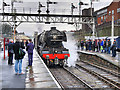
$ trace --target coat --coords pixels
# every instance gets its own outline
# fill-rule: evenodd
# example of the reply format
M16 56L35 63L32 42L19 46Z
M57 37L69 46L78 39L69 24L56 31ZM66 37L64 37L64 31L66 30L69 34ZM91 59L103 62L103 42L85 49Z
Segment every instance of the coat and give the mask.
M14 44L10 42L9 44L8 42L8 51L9 53L12 49L13 51L13 48Z
M24 49L24 45L23 47L22 44L20 42L16 41L16 44L15 42L13 48L15 56L15 60L17 60L21 59L19 55L19 50L20 48Z
M34 46L33 43L29 43L28 45L27 43L27 49L28 53L33 53Z

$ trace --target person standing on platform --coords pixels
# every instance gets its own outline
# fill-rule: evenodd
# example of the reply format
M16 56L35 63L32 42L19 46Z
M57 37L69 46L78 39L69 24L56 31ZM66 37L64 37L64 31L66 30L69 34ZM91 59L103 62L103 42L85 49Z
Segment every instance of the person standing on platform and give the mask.
M81 40L81 50L84 50L84 42L85 41Z
M93 50L92 49L92 42L89 38L88 47L89 47L89 51Z
M85 43L86 51L88 50L88 41L87 39Z
M103 53L103 49L104 41L103 39L100 44L101 46L101 53Z
M116 41L115 39L111 48L112 52L112 57L115 57L116 55Z
M104 39L104 43L103 47L104 49L104 53L108 52L107 51L107 47L106 42L107 44L107 39Z
M25 45L27 48L28 41L29 40L26 40Z
M14 49L15 57L15 61L16 59L15 64L15 72L16 76L18 74L24 74L22 71L22 59L24 58L20 58L19 53L19 49L21 48L25 49L23 47L25 46L22 46L21 41L20 43L18 39L17 38L13 48ZM19 64L19 68L18 70L18 66Z
M13 40L10 40L9 44L8 42L8 56L9 54L8 59L8 63L9 65L13 65L13 52L14 54L13 45Z
M95 53L95 40L93 40L92 49Z
M108 39L107 44L107 53L110 54L110 51L111 43L110 39Z
M97 50L99 53L100 49L100 39L98 39L97 46L98 48Z
M28 55L29 65L27 66L32 66L33 60L33 52L34 46L31 39L29 39L29 44L27 44L27 46L26 50L28 51Z

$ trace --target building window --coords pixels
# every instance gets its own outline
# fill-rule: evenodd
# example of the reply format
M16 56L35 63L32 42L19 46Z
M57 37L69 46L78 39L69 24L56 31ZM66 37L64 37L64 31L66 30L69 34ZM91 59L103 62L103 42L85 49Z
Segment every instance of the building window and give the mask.
M104 16L104 23L106 20L107 16Z
M118 14L120 12L120 8L118 8L117 11Z
M112 14L114 14L114 10L112 10Z
M109 11L109 15L111 15L111 11Z
M103 22L103 15L101 18L101 22Z

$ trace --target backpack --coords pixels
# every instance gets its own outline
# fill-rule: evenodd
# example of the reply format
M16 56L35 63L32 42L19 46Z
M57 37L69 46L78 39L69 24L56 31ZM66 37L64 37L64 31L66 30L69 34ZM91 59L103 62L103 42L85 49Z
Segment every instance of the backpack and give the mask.
M25 52L22 48L19 48L19 58L22 59L23 59L26 53Z

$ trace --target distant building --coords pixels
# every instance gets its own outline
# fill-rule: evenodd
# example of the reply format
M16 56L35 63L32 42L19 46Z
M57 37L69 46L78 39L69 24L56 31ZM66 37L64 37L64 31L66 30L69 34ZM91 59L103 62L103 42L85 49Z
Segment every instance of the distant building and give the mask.
M26 40L31 39L27 36L26 36L24 32L20 32L22 33L17 33L16 36L17 37L22 40Z
M102 8L99 10L95 11L95 13L94 13L96 16L96 28L97 32L103 36L105 35L110 36L111 34L111 24L113 14L114 16L114 24L116 25L120 25L120 1L116 2L112 2L109 6ZM120 30L119 28L115 28L115 35L120 35L119 29ZM102 31L102 32L99 31L103 30Z

